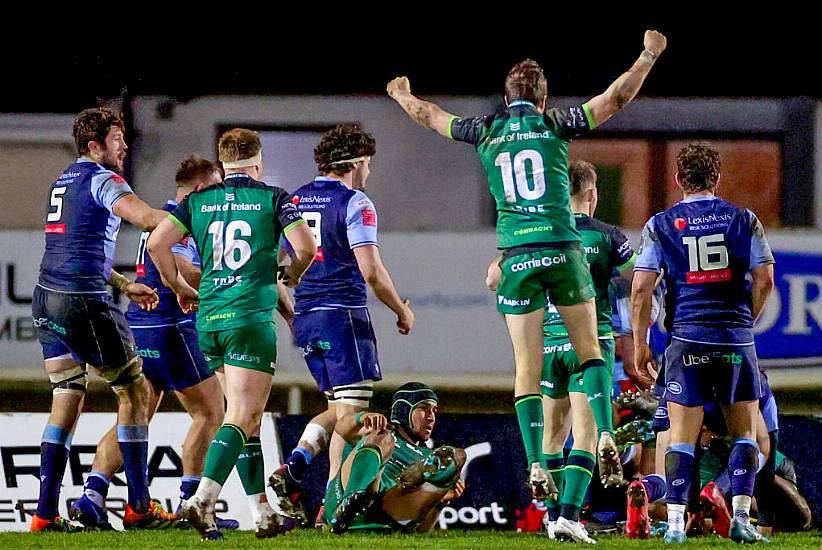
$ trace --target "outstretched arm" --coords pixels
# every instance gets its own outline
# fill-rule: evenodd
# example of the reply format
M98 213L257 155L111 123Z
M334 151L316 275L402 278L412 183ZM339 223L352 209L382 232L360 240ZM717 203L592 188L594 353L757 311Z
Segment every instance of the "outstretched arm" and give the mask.
M117 201L113 206L112 210L114 214L141 228L148 230L153 230L168 214L168 212L152 208L135 194L130 194Z
M426 128L431 129L445 137L451 138L450 125L455 116L433 103L422 100L411 94L409 78L403 76L393 79L387 86L387 91L390 97L395 100L416 123Z
M626 105L635 97L656 60L666 48L667 40L665 36L655 30L647 30L644 37L644 49L631 68L614 81L605 92L586 102L596 126L600 126Z

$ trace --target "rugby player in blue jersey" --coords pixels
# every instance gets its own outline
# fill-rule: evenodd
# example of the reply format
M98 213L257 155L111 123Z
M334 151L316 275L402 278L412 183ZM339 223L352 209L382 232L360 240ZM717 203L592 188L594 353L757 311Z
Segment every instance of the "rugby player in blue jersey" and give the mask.
M750 210L739 208L717 197L716 189L720 179L720 155L707 144L690 144L678 153L676 180L683 192L683 200L649 220L644 229L632 290L632 313L636 364L640 374L650 379L647 366L652 359L644 338L648 327L652 295L658 273L663 269L666 288L666 310L671 317L671 341L665 353L665 390L671 426L671 443L666 453L666 468L669 529L665 538L668 543L686 542L684 515L693 469L694 449L703 418L703 405L716 400L724 409L729 431L735 439L730 458L733 513L730 536L738 542L756 542L764 539L751 524L749 515L759 452L756 436L758 405L762 392L752 329L754 321L762 311L773 286L773 257L760 222Z
M102 107L81 111L73 124L73 133L79 158L58 177L50 189L45 228L45 247L38 283L33 294L32 312L53 392L51 413L41 443L40 496L30 530L72 531L78 526L58 516L58 501L72 437L82 407L86 389L87 367L91 367L107 381L118 398L117 440L122 453L129 490L124 524L128 527L137 527L170 521L172 517L149 499L147 479L148 403L149 388L142 371L142 362L123 314L109 296L105 286L110 281L135 299L132 290L141 288L149 304L157 300L153 291L143 286L133 287L129 281L112 270L116 240L122 218L146 229L153 229L168 213L150 207L135 194L121 174L127 149L122 116Z
M126 316L143 363L144 373L149 382L149 416L153 415L166 392L174 392L193 420L183 445L180 499L185 502L196 491L204 466L204 460L208 447L224 416L224 400L220 385L198 347L194 313L183 313L173 292L163 285L158 272L144 248L150 232L141 234L136 260L137 282L157 290L160 302L151 310L143 309L135 303L130 304ZM112 428L99 442L90 474L87 479L83 496L71 505L69 517L84 524L86 528L111 529L104 506L111 478L122 464L122 456L118 448L116 428ZM217 166L208 160L193 156L182 162L176 174L176 197L162 208L170 213L190 192L221 182L221 175ZM172 248L178 268L192 287L198 288L200 275L200 258L193 239L186 237ZM236 521L217 520L220 528L238 528Z
M299 498L301 480L313 457L329 445L330 465L329 479L333 479L339 469L344 441L333 430L339 418L368 408L374 383L382 378L377 354L376 341L366 303L366 285L370 286L375 295L397 315L397 326L400 334L407 335L413 326L415 318L409 304L401 299L380 256L377 235L377 214L374 205L364 192L370 172L370 160L376 151L374 139L355 125L340 125L324 135L313 152L320 175L294 192L293 200L314 233L318 249L317 257L295 290L295 333L309 369L328 401L328 409L311 420L305 429L297 446L270 479L270 485L278 496L283 513L305 524L307 520Z

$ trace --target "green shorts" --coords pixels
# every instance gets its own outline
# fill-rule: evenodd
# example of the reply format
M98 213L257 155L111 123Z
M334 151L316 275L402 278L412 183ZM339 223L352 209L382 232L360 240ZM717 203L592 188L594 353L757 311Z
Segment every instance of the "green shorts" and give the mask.
M566 338L546 337L544 341L543 362L543 370L540 384L542 395L557 399L567 396L569 392L584 392L583 384L582 369L571 343ZM608 369L613 373L615 358L615 346L613 338L601 339L599 341L602 355Z
M381 498L385 491L381 484L378 495L374 495L374 500L364 515L356 518L349 528L353 530L400 530L404 527L396 522L381 509ZM324 518L326 523L330 523L336 509L342 500L345 492L342 481L342 467L333 480L328 483L323 503L324 509ZM366 438L362 438L349 454L343 457L343 465L350 454L356 453L363 445ZM382 471L379 476L382 477Z
M275 325L273 321L266 321L237 328L210 332L200 331L198 339L200 348L212 370L216 369L225 364L261 371L273 375L275 371L277 355L277 342Z
M588 263L583 249L578 246L569 246L560 248L527 250L519 249L510 249L511 254L505 253L500 264L502 275L497 291L497 308L500 313L519 315L529 313L546 307L548 297L553 304L561 306L569 306L582 303L595 297L595 293Z

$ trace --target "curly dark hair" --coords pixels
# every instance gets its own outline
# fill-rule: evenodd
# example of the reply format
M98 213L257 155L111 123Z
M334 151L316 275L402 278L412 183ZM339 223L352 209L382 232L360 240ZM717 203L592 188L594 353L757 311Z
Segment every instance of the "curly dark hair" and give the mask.
M94 141L103 145L108 134L112 127L118 127L125 133L125 126L121 113L115 112L107 108L98 107L83 110L76 118L73 125L73 134L78 155L83 155L89 152L88 142Z
M261 151L261 144L259 135L256 131L240 128L235 128L222 134L219 139L218 144L218 154L220 162L233 162L252 158Z
M582 160L577 160L570 165L569 169L570 191L570 195L574 196L596 185L597 175L595 166L589 162Z
M707 143L693 143L684 147L677 156L677 168L679 176L679 181L684 191L691 193L707 190L713 190L719 181L721 164L719 152Z
M324 134L314 151L314 159L320 173L325 174L333 173L342 174L350 172L354 167L354 163L347 163L333 164L340 161L364 156L373 157L376 151L375 140L371 135L365 132L356 124L341 124Z
M180 164L175 176L175 180L177 187L181 187L192 186L201 181L206 179L219 170L218 166L214 163L208 160L195 155L191 155Z
M505 79L505 94L509 103L519 100L529 101L538 106L547 95L547 82L542 69L536 61L527 59L518 63L512 67Z

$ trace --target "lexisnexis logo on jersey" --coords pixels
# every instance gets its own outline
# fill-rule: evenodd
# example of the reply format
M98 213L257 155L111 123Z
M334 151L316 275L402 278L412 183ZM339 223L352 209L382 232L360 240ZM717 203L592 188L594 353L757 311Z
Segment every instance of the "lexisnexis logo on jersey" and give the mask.
M554 265L562 264L567 262L566 254L562 253L556 256L529 259L523 262L519 262L511 265L509 269L513 272L519 272L542 267L550 267Z
M690 230L701 230L716 229L724 227L727 227L732 218L732 214L710 214L712 215L692 217L687 218L687 223ZM678 218L675 222L677 229L682 229L677 222L683 218Z

